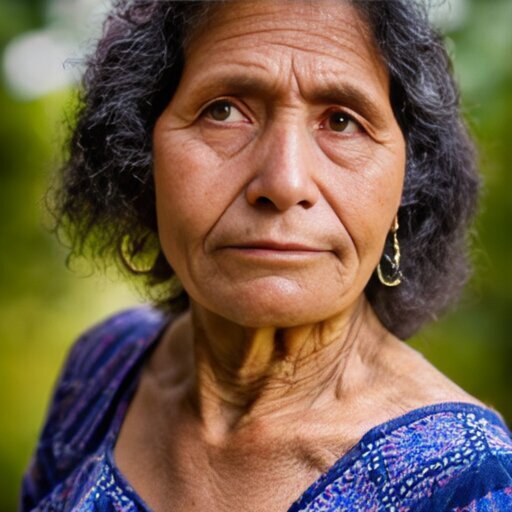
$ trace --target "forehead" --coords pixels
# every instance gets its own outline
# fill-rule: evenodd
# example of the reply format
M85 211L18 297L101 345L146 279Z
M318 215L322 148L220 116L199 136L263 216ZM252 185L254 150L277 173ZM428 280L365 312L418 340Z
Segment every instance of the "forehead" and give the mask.
M374 101L387 102L389 94L387 69L374 42L370 29L356 8L348 0L228 0L217 4L213 7L207 20L190 40L185 53L185 70L181 80L190 85L202 83L202 87L229 79L230 75L243 79L266 81L276 94L280 89L292 94L291 89L305 96L321 85L324 89L346 86L351 90L359 89Z
M260 28L266 30L283 30L291 33L306 29L320 33L328 31L330 36L342 41L342 33L348 29L354 29L358 34L371 40L370 32L360 13L349 0L223 0L219 1L215 0L206 5L207 15L204 22L197 27L196 34L200 36L207 33L209 38L215 39L213 30L218 29L228 38L258 32Z
M387 90L388 76L387 69L376 46L370 29L358 10L347 0L228 0L213 5L205 23L200 27L189 41L186 51L186 64L212 65L233 60L255 67L269 67L273 63L275 70L283 72L282 61L293 59L300 60L302 67L317 75L339 73L344 67L353 74L364 75L382 83Z

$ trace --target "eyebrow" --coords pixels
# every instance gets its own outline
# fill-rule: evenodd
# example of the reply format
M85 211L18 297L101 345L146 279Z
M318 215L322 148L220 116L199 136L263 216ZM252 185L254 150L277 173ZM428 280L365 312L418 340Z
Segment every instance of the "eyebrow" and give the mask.
M350 108L366 117L378 128L386 126L386 117L371 94L352 84L344 82L325 81L314 86L311 90L306 92L301 89L301 93L307 100L317 104L333 104L345 106ZM208 82L199 87L200 93L213 94L220 90L228 94L237 94L253 96L278 96L276 90L265 80L257 77L239 73L224 73L216 75Z
M378 127L382 127L386 124L386 120L381 108L378 106L376 101L370 95L354 85L342 82L334 84L323 84L311 92L310 97L311 101L318 103L330 103L348 106L357 112L360 112Z

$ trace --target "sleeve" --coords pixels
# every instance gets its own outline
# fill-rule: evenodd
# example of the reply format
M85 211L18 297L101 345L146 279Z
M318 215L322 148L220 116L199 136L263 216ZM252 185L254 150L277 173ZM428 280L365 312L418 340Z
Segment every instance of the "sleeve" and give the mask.
M22 480L19 503L20 512L30 511L36 508L38 503L64 480L87 454L91 453L102 440L102 429L106 429L104 420L116 390L111 386L114 376L127 366L144 346L143 342L160 326L161 318L150 308L138 308L120 312L89 329L78 338L69 351L55 385L36 449Z
M450 487L446 491L447 496L444 501L448 501L445 510L452 512L467 512L508 511L512 510L512 454L505 452L490 455L474 470L469 471L467 475L463 475Z
M473 411L457 415L452 422L444 425L447 430L448 448L438 452L424 470L430 482L428 492L414 508L414 512L491 512L512 511L512 434L504 420L497 412L480 408L478 415ZM434 474L430 470L435 467L439 468Z
M512 456L509 452L501 454L489 454L476 464L469 464L465 470L456 477L452 479L445 485L438 485L433 491L432 495L419 506L416 512L498 512L512 511Z

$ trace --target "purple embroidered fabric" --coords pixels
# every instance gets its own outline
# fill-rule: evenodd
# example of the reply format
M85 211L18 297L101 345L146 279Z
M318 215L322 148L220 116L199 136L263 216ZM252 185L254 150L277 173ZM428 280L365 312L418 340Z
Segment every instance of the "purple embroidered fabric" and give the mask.
M291 504L288 512L370 511L375 512L467 512L512 511L512 435L501 417L493 410L466 403L448 402L419 408L373 428L348 452ZM161 333L170 320L154 309L142 307L121 312L86 332L72 348L57 384L35 454L23 480L20 501L20 511L127 512L150 512L150 508L137 494L114 464L113 449L128 406L137 386L138 376L144 360L158 341Z

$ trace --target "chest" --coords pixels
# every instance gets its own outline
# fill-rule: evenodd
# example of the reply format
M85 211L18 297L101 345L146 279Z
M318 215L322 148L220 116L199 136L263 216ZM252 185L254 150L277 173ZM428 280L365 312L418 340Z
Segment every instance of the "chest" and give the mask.
M285 512L340 456L339 438L337 445L331 448L307 441L290 443L290 433L276 432L264 442L248 439L226 445L213 446L202 443L196 425L181 417L171 417L159 413L158 408L148 407L149 401L139 394L135 398L125 419L114 450L115 461L119 469L139 496L156 512L204 511L219 512L261 512L266 511Z
M117 466L134 489L155 512L190 512L207 510L213 512L253 512L266 511L285 512L321 474L315 462L295 456L286 455L279 449L258 450L260 455L250 450L230 450L216 453L194 445L193 439L178 438L174 447L157 443L146 443L144 450L136 445L117 444L115 455Z
M139 479L135 482L131 482L135 487L137 492L149 505L154 512L202 512L206 510L210 512L270 512L287 512L290 507L304 492L311 480L316 480L305 475L288 482L283 481L259 480L253 475L248 479L245 474L233 475L219 483L207 478L202 478L196 474L190 475L167 472L165 479L160 479L157 475L153 475L152 481L144 483ZM299 483L304 479L304 484Z

